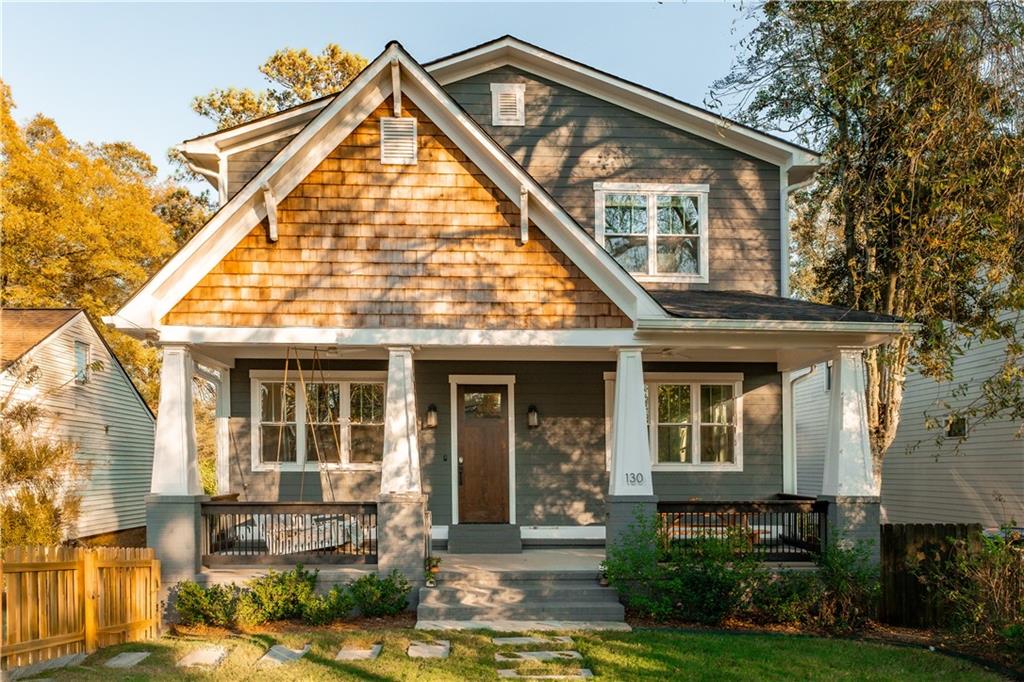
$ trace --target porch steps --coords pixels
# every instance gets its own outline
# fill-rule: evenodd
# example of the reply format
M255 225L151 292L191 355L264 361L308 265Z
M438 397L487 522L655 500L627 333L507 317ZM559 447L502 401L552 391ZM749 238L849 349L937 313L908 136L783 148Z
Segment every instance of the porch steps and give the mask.
M509 554L522 552L522 543L519 525L509 524L452 524L448 530L447 552L455 554Z
M442 571L438 576L438 587L420 589L417 616L419 621L578 621L623 623L624 611L615 589L599 586L597 571L497 571L473 570L464 572Z

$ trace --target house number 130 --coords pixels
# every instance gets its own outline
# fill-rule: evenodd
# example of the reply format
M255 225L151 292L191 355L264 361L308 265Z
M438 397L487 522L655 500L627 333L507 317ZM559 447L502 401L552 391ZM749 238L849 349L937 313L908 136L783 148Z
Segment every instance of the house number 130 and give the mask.
M644 473L628 472L626 474L626 482L628 485L635 486L642 485L644 482Z

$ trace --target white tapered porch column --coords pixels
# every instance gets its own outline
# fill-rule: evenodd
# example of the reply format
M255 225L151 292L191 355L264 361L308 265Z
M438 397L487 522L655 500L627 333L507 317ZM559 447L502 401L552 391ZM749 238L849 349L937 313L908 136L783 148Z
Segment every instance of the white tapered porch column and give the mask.
M215 442L217 490L218 495L228 494L230 490L230 369L223 368L218 371L220 379L216 386L215 431Z
M192 382L195 368L189 347L184 345L165 345L162 349L161 385L152 468L151 493L146 499L147 544L155 549L161 564L161 572L165 582L194 576L200 564L200 521L201 503L204 499L199 479L194 420Z
M837 535L841 542L867 541L872 544L874 557L878 557L880 498L880 482L875 478L868 426L866 395L866 377L862 348L839 348L833 361L829 435L823 473L822 498L829 501L829 532Z
M161 495L198 495L202 493L199 477L194 419L192 386L194 367L189 347L181 345L163 346L159 408L156 427L156 434L151 485L151 493Z
M610 478L607 505L606 540L611 543L641 516L649 516L655 514L657 499L654 495L651 464L650 439L647 423L642 353L639 348L618 348L614 395Z
M426 498L422 492L418 443L413 354L411 347L393 347L388 349L388 370L386 391L384 449L381 471L381 484L378 502L378 570L382 575L396 569L414 584L421 582L429 538L426 520ZM417 591L413 590L410 597L414 606Z
M381 477L381 494L409 494L418 495L422 493L417 432L417 417L415 397L412 349L408 347L389 348L389 356L386 394L384 448Z

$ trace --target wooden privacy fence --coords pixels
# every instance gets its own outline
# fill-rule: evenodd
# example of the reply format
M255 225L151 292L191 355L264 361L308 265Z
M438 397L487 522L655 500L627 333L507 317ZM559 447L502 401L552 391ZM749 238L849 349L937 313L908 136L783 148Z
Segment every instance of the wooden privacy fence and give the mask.
M957 540L966 540L973 544L977 543L982 527L977 524L885 524L881 526L880 545L880 572L881 594L879 609L879 620L888 624L912 627L932 627L942 624L943 616L939 611L927 588L919 578L915 566L922 566L938 557L940 561L947 557L953 542Z
M0 659L3 669L25 666L68 655L93 652L99 647L156 637L159 630L160 566L152 548L128 548L12 547L3 551L0 568L3 584L2 634Z

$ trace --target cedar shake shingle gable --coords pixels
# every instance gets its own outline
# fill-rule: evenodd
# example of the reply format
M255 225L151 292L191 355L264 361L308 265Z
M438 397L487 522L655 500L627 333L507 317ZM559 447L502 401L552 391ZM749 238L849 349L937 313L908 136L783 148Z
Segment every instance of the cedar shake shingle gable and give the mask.
M0 369L5 369L23 356L78 314L81 309L36 309L6 308L0 310Z
M541 231L531 225L529 241L519 244L519 209L421 112L404 99L404 114L418 118L419 158L416 165L385 165L380 162L379 117L392 115L389 97L278 205L278 242L269 242L265 222L257 226L164 317L164 324L203 326L481 329L547 329L629 327L631 321Z

